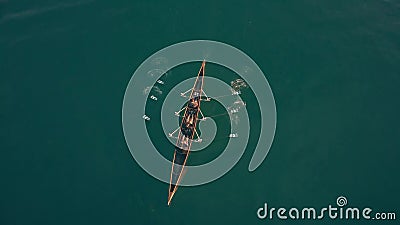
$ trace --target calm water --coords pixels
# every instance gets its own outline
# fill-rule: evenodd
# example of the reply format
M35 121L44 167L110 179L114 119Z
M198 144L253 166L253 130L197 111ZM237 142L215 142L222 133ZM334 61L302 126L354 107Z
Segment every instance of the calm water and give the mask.
M277 220L260 221L256 216L256 210L265 202L274 206L324 207L335 202L338 195L346 195L351 206L369 206L378 211L396 211L399 218L400 184L398 180L400 139L400 123L398 116L400 108L400 2L395 0L333 1L261 1L257 3L210 1L162 3L154 1L30 1L16 1L0 0L0 126L0 179L0 224L267 224L285 224ZM171 207L166 206L168 185L160 182L146 174L132 158L124 140L121 122L121 110L124 91L133 72L141 62L157 50L174 43L194 39L210 39L224 42L240 48L255 60L267 76L275 96L278 118L275 141L268 156L260 168L251 174L246 170L253 152L248 151L235 168L220 180L203 186L179 189ZM346 221L310 221L310 224L340 224ZM288 221L295 225L305 221Z

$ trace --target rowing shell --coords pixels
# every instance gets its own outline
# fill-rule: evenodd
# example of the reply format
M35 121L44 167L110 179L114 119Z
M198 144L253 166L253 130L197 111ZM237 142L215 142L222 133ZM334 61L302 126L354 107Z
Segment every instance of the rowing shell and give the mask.
M200 108L201 96L203 92L203 83L204 79L205 67L206 62L203 61L190 95L189 100L185 107L185 112L180 125L179 132L176 143L175 148L171 172L168 199L168 205L170 205L172 199L178 187L183 175L184 168L186 164L190 151L194 136L196 132L196 126L198 119Z

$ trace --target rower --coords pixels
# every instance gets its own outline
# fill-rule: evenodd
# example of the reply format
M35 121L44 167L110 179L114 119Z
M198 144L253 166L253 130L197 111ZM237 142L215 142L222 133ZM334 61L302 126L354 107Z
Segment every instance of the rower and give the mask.
M190 101L188 105L189 108L193 108L193 109L198 107L199 105L197 99L196 100L194 99L190 99Z

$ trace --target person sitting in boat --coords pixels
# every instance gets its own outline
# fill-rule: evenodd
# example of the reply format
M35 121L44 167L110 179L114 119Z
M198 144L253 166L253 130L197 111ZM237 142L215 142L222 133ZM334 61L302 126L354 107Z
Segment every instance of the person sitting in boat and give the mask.
M184 136L187 137L191 137L193 132L191 128L189 126L191 125L187 126L185 126L189 124L187 124L184 125L184 127L183 125L181 130Z
M196 99L197 100L193 99L190 99L190 101L188 105L189 108L193 108L193 109L197 108L199 104L198 105L198 100Z

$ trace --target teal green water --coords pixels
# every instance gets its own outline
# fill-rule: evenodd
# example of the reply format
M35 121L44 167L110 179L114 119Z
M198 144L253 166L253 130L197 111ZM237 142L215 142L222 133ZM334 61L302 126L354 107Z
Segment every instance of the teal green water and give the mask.
M398 117L400 105L400 5L398 1L353 0L343 1L259 1L254 3L229 1L168 2L138 1L17 1L0 0L0 150L0 224L267 224L285 224L278 219L259 221L255 212L265 202L274 206L324 207L335 202L338 195L346 195L350 206L370 206L376 211L396 211L399 218L400 184L398 180L400 139L400 123ZM278 118L275 140L268 156L259 169L251 174L246 170L253 152L248 151L233 170L221 179L206 185L179 189L171 207L166 206L168 185L149 176L134 161L125 143L121 122L121 110L124 91L133 72L143 60L156 51L171 44L191 39L208 39L220 41L236 46L252 57L267 76L275 96ZM357 222L325 219L321 221L306 221L311 224L352 224ZM301 224L305 221L286 221L293 224ZM389 222L383 224L396 224L397 220Z

